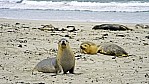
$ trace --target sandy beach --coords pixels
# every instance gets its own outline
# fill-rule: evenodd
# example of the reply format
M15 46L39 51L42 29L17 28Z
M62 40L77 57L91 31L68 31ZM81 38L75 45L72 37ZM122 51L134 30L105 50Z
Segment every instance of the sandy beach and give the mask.
M101 22L88 22L54 21L28 20L2 19L1 17L0 22L0 84L92 84L149 84L149 28L137 28L134 26L138 23L115 23L120 24L127 26L134 31L126 30L128 31L121 31L99 30L91 30L96 25L104 24ZM51 57L55 57L57 54L57 42L63 37L69 37L70 45L76 57L76 61L75 72L76 74L53 75L53 73L44 73L36 72L32 76L32 70L38 62L44 59ZM130 56L121 58L112 59L112 56L104 55L99 53L95 55L82 54L79 47L82 42L89 41L99 44L105 42L117 44L126 50ZM50 30L49 28L41 29L44 26L50 26L55 28L59 30ZM75 27L75 31L70 31L72 30L72 26ZM145 22L144 25L149 25Z

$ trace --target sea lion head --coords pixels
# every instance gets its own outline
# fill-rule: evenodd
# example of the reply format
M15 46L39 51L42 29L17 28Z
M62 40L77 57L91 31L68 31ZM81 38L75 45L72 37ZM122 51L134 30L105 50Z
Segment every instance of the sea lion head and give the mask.
M61 39L60 39L58 43L59 47L64 48L66 48L69 44L68 40L64 38L63 38Z
M93 42L85 41L87 42L83 42L80 46L80 52L86 54L96 54L97 52L97 48L96 44L92 43Z

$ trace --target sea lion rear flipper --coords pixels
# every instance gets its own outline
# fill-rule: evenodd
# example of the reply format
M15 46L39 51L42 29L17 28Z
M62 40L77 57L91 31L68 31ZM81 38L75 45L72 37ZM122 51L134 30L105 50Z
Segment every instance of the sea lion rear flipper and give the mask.
M69 73L74 74L74 67L72 67L69 71Z

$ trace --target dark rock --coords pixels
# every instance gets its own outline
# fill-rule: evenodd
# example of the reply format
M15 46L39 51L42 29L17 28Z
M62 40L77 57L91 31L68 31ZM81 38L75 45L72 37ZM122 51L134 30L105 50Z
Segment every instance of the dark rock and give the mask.
M71 37L69 35L65 35L65 37Z
M27 43L27 40L17 40L21 43Z
M73 32L78 30L75 29L75 26L68 26L66 27L69 32Z
M44 83L37 83L40 84L46 84Z
M145 45L149 45L148 43L142 43Z
M70 29L69 32L72 32L77 31L74 27L71 31Z
M15 25L20 25L20 23L15 23Z
M112 58L112 59L116 59L116 56L115 56L113 57Z
M62 28L61 31L66 31L66 29Z
M10 30L6 31L9 32L14 32L16 31Z
M65 28L71 28L69 27L75 28L75 26L68 26Z
M148 39L149 39L149 36L144 37Z
M22 3L24 1L22 0L18 1L15 3Z
M119 37L125 37L125 35L121 34L115 36Z
M108 34L104 34L101 36L108 36Z
M51 25L40 25L44 27L38 28L38 29L42 31L51 31L58 30L58 28L55 28L53 25L49 24Z
M17 46L22 48L22 45L20 44Z
M149 78L149 76L146 72L145 77Z
M96 30L100 29L105 30L110 30L115 31L120 30L118 31L122 30L120 31L131 30L133 29L130 29L127 27L123 25L115 24L102 24L100 25L95 25L92 29Z
M83 55L77 55L74 57L81 57Z

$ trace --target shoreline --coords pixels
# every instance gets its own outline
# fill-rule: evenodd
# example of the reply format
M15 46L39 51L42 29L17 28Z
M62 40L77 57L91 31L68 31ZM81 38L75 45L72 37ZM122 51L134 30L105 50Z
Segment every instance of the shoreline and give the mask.
M118 24L123 24L134 30L132 31L121 31L99 30L92 30L93 26L105 23L103 22L85 22L63 21L50 21L34 20L6 19L0 18L0 60L0 80L2 84L5 83L9 84L10 83L27 83L31 84L35 83L56 84L90 84L92 83L99 84L149 84L149 76L148 72L149 66L148 67L149 59L149 54L148 50L149 44L149 29L140 29L142 28L136 29L135 27L136 23L132 24L133 23L115 23ZM54 75L50 73L42 73L36 72L33 76L31 73L36 64L42 60L51 57L55 57L57 54L57 46L58 40L63 37L69 38L71 48L75 54L76 58L75 74L58 75ZM81 54L79 48L80 44L85 41L91 41L98 44L105 42L117 44L126 50L130 56L121 58L112 59L113 56L109 56L101 54L90 55L86 54ZM66 31L51 31L48 29L40 30L40 28L47 25L49 26L50 24L56 28L62 29L62 28L66 29L68 25L69 26L74 26L77 30L72 32ZM147 23L142 23L148 25ZM109 23L111 22L106 22Z
M148 23L144 22L137 22L139 23L135 22L115 22L109 21L111 22L105 21L101 22L103 21L83 21L75 20L77 21L65 20L49 20L35 19L22 19L8 18L0 18L1 22L2 20L9 21L21 21L25 22L23 21L27 22L25 21L29 22L27 21L36 22L40 22L38 21L47 22L62 22L67 23L65 22L70 22L81 23L79 22L84 23L105 23L118 24L134 24L132 25L139 24L149 24L149 21Z
M123 22L101 22L87 21L64 21L66 20L62 21L58 21L46 20L39 20L25 19L12 19L4 18L0 18L1 23L2 22L7 21L12 22L10 21L20 22L18 21L23 22L31 22L35 23L35 24L40 22L40 24L45 24L54 23L52 24L57 23L61 23L66 24L67 22L69 26L69 23L82 24L92 24L96 25L101 24L119 24L131 26L135 26L137 24L141 24L148 25L149 23L137 23L133 22L135 23L131 23L127 22L129 23Z

